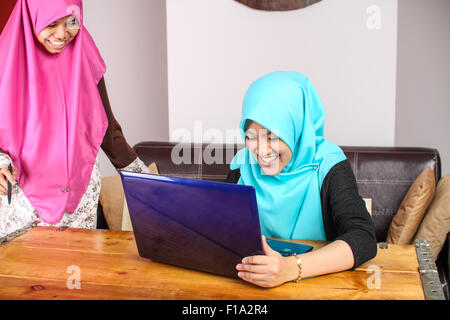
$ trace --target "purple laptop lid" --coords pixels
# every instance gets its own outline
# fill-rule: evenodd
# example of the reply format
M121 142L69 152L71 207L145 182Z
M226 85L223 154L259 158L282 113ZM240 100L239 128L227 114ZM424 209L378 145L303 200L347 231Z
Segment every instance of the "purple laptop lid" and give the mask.
M121 172L121 176L137 246L140 256L154 261L237 278L236 266L244 257L263 254L261 234L254 187L222 183L127 172Z

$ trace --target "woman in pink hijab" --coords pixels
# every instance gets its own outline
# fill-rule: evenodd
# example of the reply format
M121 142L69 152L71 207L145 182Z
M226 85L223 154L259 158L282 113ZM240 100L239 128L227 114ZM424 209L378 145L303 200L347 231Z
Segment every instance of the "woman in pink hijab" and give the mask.
M0 37L0 195L0 237L11 233L36 220L41 221L41 225L67 226L77 228L95 228L97 207L100 189L100 176L97 161L100 146L116 168L129 171L150 172L125 140L120 126L112 114L103 77L106 70L104 62L93 40L83 24L82 0L18 0L9 20ZM9 205L6 195L7 181L13 184L13 199ZM12 163L12 173L7 169Z

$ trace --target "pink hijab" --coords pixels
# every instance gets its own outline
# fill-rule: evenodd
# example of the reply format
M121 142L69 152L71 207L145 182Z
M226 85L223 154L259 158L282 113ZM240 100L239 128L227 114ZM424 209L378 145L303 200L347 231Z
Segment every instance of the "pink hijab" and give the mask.
M97 87L106 70L104 62L91 36L83 25L82 0L18 0L9 20L0 37L0 149L8 153L18 170L18 182L26 196L45 223L55 224L60 221L65 212L74 213L88 186L98 152L108 125L105 111ZM51 23L70 14L77 16L81 25L78 35L60 54L49 54L36 39L39 33Z

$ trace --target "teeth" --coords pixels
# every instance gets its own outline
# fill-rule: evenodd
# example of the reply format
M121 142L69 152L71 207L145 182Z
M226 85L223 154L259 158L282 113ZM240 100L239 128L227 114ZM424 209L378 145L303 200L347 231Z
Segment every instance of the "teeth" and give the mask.
M50 40L51 43L56 46L61 46L66 42L55 42Z
M275 160L278 156L279 155L273 155L275 156L268 157L262 156L261 158L264 162L269 163Z

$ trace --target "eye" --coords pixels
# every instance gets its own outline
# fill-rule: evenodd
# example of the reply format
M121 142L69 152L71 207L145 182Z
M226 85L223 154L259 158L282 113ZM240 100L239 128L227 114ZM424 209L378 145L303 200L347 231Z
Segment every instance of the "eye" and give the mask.
M251 141L255 141L256 139L256 137L250 136L246 136L246 140Z
M269 137L269 140L273 142L274 141L276 141L280 139L276 136L272 135Z
M79 23L77 18L75 17L73 17L73 18L67 21L67 26L70 28L75 28L79 27Z
M54 28L58 25L55 23L48 25L47 28Z

